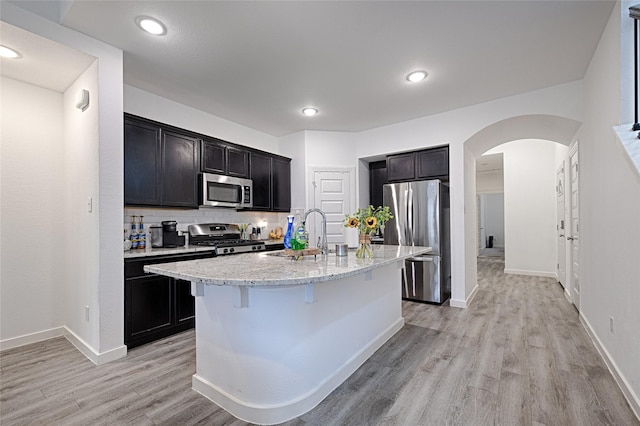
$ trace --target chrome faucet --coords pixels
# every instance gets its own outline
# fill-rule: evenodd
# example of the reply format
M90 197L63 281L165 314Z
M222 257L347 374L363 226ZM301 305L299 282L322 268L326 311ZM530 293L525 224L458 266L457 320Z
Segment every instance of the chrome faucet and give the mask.
M317 246L321 250L321 254L325 255L328 254L328 247L326 225L326 214L321 210L317 208L313 208L306 211L303 216L302 222L306 225L306 221L307 217L310 213L315 212L319 213L322 217L322 235L319 239Z

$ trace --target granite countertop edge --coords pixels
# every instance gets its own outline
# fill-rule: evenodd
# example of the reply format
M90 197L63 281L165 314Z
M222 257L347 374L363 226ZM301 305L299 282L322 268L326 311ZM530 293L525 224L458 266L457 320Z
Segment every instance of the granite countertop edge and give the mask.
M147 248L142 250L132 249L124 251L124 258L126 259L157 256L166 255L172 255L193 253L202 252L213 251L216 247L207 246L185 245L185 246L173 248ZM281 244L283 244L283 240L262 240L267 246Z
M431 252L431 247L403 247L378 245L373 247L374 259L357 259L354 251L350 250L347 257L337 257L334 253L324 256L318 256L316 260L307 259L295 261L290 258L276 255L272 252L250 253L188 261L148 265L144 267L145 272L168 276L178 279L209 285L247 287L296 286L336 280L360 274L402 260Z

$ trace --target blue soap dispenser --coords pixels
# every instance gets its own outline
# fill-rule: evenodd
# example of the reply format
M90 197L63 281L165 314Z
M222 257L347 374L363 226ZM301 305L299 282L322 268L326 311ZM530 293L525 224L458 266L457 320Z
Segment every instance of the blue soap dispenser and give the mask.
M287 230L284 237L284 248L286 249L290 249L292 248L292 244L291 242L294 230L294 216L292 215L288 215L287 217L288 227L287 225Z

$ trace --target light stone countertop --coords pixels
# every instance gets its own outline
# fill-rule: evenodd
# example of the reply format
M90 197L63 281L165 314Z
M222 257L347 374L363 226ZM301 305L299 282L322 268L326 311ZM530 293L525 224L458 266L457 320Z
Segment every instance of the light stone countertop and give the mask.
M430 252L431 247L414 247L382 245L373 245L373 259L356 259L355 250L349 250L348 256L338 257L334 253L324 256L306 256L300 260L293 260L289 257L277 255L280 251L241 254L197 260L149 265L144 266L145 271L188 281L210 285L246 286L250 287L265 286L280 286L301 285L340 279L366 272L408 258Z
M215 247L208 246L186 245L185 246L173 248L155 248L147 247L143 250L133 249L124 252L124 259L165 255L186 254L191 253L213 251ZM283 244L283 240L262 240L268 246L270 245Z

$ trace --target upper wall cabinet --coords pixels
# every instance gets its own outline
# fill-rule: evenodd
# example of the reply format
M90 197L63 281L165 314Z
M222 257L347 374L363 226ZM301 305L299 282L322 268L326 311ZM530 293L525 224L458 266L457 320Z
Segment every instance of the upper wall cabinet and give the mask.
M290 159L266 153L258 152L251 152L250 159L250 176L253 182L253 210L289 212L291 208L291 188Z
M416 152L416 173L418 179L433 178L448 178L449 172L449 162L448 147L442 147L420 151Z
M169 131L162 131L162 156L163 164L161 174L162 206L198 208L198 139Z
M389 182L398 181L415 180L415 152L398 154L388 156L386 160L387 175Z
M149 205L153 206L160 205L161 201L160 174L162 165L161 156L161 139L159 127L127 118L124 122L124 181L125 205Z
M290 159L285 157L233 144L213 137L195 133L125 113L124 128L124 164L125 206L181 207L186 208L198 208L198 175L202 172L219 174L243 178L252 178L253 184L254 210L284 212L289 212L291 207L290 170Z
M448 179L449 171L449 165L448 146L413 152L391 155L386 158L387 176L389 182L407 181L419 179Z
M125 205L138 206L160 206L194 208L198 208L197 179L199 158L198 149L198 139L173 128L165 128L156 123L146 120L126 116L124 126L124 171Z
M238 147L232 146L225 142L214 138L204 138L202 141L201 154L201 172L213 173L244 178L249 178L249 152Z

